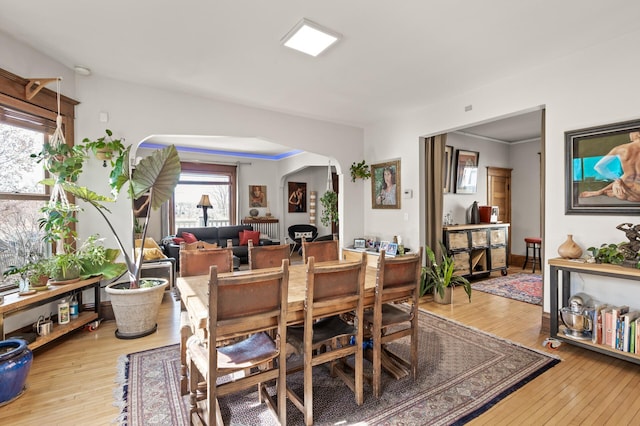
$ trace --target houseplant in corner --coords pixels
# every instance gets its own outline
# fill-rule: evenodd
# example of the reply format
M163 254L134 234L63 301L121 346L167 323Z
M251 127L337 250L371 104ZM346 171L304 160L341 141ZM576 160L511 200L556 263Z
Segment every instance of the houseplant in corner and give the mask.
M136 259L134 248L128 253L107 215L111 211L104 205L116 199L100 195L84 187L79 186L72 182L65 182L61 185L65 191L92 205L104 219L116 240L127 268L129 283L115 283L107 286L106 291L110 296L117 325L116 336L124 339L142 337L155 332L157 315L167 281L155 279L140 279L142 256ZM127 186L127 193L131 202L131 241L134 242L134 207L133 202L143 195L148 195L150 207L144 220L142 239L146 238L151 210L157 209L172 196L173 191L178 182L181 170L179 157L175 146L171 145L161 150L156 150L149 156L141 160L136 167L135 174L131 174L129 168L129 146L113 162L113 167L110 174L110 184L113 196L116 198L123 186Z
M452 290L455 285L462 285L464 288L470 303L471 299L471 283L465 278L454 274L454 260L453 256L448 256L445 248L441 243L442 257L441 263L437 261L435 254L431 248L426 245L425 249L428 259L428 264L423 270L423 275L421 285L421 296L430 291L433 291L435 303L448 304L452 303Z

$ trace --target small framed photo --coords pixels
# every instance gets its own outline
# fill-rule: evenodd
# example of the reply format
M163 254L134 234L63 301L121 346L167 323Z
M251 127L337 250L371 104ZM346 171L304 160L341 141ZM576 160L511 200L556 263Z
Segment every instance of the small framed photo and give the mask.
M357 248L362 248L362 249L366 248L366 240L357 238L358 239L354 239L354 248L359 249Z
M379 249L380 251L385 250L387 250L388 244L389 246L389 241L381 241L380 244Z
M394 243L392 242L388 244L386 251L386 255L394 256L397 255L398 246L397 243Z

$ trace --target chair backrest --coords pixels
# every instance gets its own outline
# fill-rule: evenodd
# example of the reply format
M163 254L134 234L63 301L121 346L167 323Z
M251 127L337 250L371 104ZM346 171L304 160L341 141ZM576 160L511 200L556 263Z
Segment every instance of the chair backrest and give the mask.
M335 260L339 260L340 258L339 240L335 240L312 242L308 242L303 239L302 244L303 259L305 264L310 257L315 257L315 263Z
M417 307L420 290L420 283L423 251L422 246L418 252L401 256L391 257L386 257L384 250L380 252L377 267L375 302L376 308L380 308L383 303L388 303L398 301L411 300Z
M230 248L215 248L213 249L180 250L180 272L181 276L205 275L209 273L209 268L214 265L218 267L217 272L233 272L233 250Z
M308 259L305 295L305 324L311 324L314 319L356 310L356 315L361 318L363 306L362 296L364 292L364 286L366 270L366 256L363 252L360 262L346 262L320 266L316 264L314 256Z
M289 259L290 247L288 244L259 246L254 246L252 241L249 239L248 248L248 252L249 266L251 270L276 267L280 266L283 259Z
M188 243L184 242L180 243L180 250L189 250L206 249L210 249L219 248L219 247L217 243L209 243L205 241L197 241L192 243Z
M296 224L288 227L288 234L290 239L295 242L300 243L303 238L308 241L312 241L318 236L318 232L317 227L307 224Z
M288 298L289 260L285 259L281 263L281 268L277 271L255 274L239 274L220 277L216 266L210 267L209 296L209 331L212 340L217 341L254 333L278 327L280 336L286 335L286 322Z

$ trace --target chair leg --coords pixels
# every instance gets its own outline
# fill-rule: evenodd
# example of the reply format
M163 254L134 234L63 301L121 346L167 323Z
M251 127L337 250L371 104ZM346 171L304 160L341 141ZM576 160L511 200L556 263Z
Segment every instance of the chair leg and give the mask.
M182 311L180 321L180 333L181 337L180 342L180 352L181 372L180 383L181 395L185 395L189 392L188 387L189 386L188 379L188 369L186 351L186 345L188 339L192 334L187 311Z
M523 264L523 270L525 269L529 259L529 245L527 242L526 247L526 253L525 260Z

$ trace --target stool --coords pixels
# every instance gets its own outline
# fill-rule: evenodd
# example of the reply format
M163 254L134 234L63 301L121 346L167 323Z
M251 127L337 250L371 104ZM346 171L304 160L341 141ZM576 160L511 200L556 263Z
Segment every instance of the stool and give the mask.
M523 265L523 269L525 269L527 264L529 261L529 254L530 248L532 251L532 257L531 261L533 265L532 273L535 273L536 267L536 262L542 270L541 263L541 238L528 237L524 239L526 246L526 255L525 260Z

